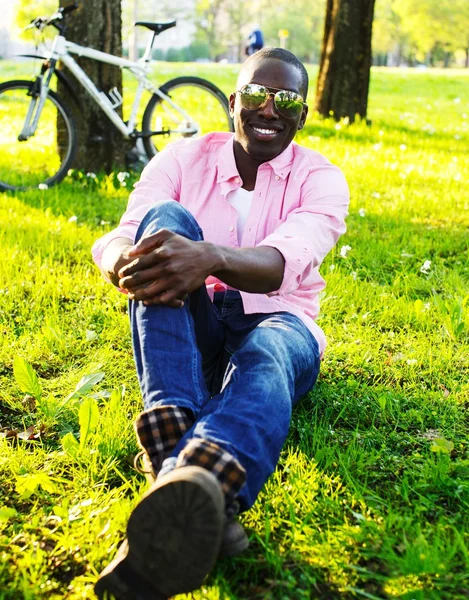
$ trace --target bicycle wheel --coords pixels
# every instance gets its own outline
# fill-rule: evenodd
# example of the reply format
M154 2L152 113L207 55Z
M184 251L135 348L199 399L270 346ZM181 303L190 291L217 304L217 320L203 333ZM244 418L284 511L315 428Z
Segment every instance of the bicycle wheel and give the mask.
M34 133L23 142L19 138L24 129L28 113L38 101L30 94L34 83L30 81L15 80L0 84L0 190L21 190L53 185L63 179L71 165L76 151L76 130L71 114L54 92L50 90L47 96Z
M142 124L144 132L155 131L154 135L143 138L144 147L149 158L153 157L157 152L162 150L167 144L182 137L196 137L214 131L233 131L233 125L229 112L228 100L221 90L208 81L200 78L187 76L173 79L161 86L160 90L170 98L181 110L173 106L166 100L154 93L150 99L144 112Z

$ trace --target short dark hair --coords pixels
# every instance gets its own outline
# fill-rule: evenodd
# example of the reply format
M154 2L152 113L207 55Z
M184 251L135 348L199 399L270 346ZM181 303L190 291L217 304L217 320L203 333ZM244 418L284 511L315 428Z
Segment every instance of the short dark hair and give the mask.
M308 74L302 62L291 52L285 49L276 47L264 47L264 48L253 54L246 59L242 66L241 71L243 71L245 66L266 59L275 59L292 65L300 71L301 79L300 93L305 101L308 93L309 79Z

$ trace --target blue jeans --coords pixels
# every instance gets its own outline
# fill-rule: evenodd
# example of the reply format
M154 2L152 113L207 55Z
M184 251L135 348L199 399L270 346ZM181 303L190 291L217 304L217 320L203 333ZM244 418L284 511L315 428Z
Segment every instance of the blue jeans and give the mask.
M251 507L267 478L273 473L288 433L293 405L312 388L318 375L320 362L317 340L299 318L287 312L245 314L241 297L238 291L215 292L213 304L204 285L190 294L182 308L171 308L163 305L146 306L141 302L129 301L134 356L145 409L169 404L189 409L194 414L195 422L176 447L172 456L176 457L191 438L200 438L213 442L233 455L246 470L246 483L238 498L242 511ZM160 201L146 214L139 227L136 240L165 228L195 241L203 241L203 234L194 217L176 201ZM170 469L172 458L168 458L162 468Z

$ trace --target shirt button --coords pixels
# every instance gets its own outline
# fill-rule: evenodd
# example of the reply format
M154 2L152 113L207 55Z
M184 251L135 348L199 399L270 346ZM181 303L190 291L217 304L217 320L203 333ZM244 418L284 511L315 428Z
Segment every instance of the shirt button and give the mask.
M234 231L234 226L231 225L229 228L229 231L232 232Z
M275 177L276 180L279 180L280 178L277 174Z

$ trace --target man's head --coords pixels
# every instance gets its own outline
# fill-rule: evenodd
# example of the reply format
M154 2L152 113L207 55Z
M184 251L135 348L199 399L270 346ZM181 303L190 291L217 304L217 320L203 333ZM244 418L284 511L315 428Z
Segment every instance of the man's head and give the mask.
M237 91L230 96L230 110L235 124L235 142L240 145L245 152L258 162L265 162L280 154L292 141L297 131L303 127L307 116L308 106L300 102L306 100L308 88L308 77L305 67L291 52L280 48L264 48L247 59L241 69L237 82ZM258 108L252 108L250 103L243 99L239 91L250 84L256 84L272 93L265 97L266 101ZM289 108L285 108L287 103L281 101L285 98L292 99ZM282 94L283 89L293 94ZM296 99L296 94L302 97Z

